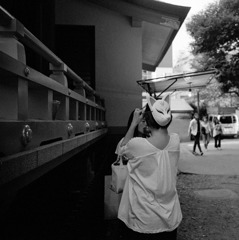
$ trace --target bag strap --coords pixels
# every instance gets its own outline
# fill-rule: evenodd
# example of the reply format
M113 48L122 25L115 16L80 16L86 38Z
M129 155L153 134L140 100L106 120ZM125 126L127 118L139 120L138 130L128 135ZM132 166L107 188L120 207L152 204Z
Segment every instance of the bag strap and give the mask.
M122 164L121 155L118 154L117 157L116 161L112 164L114 165L121 165Z
M117 159L116 160L113 164L114 165L127 165L127 157L126 159L124 155L117 155ZM126 164L124 163L123 158L123 156L126 160Z

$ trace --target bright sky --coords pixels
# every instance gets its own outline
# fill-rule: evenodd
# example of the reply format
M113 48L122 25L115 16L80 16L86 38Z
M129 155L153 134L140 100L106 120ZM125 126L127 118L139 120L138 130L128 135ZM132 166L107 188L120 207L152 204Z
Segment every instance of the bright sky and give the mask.
M177 5L190 6L191 8L184 22L176 36L173 42L173 61L175 62L181 50L182 51L187 51L189 46L190 40L191 42L191 38L189 35L186 31L185 22L187 22L190 17L195 14L201 10L203 10L207 5L216 1L219 1L217 0L160 0L162 1Z

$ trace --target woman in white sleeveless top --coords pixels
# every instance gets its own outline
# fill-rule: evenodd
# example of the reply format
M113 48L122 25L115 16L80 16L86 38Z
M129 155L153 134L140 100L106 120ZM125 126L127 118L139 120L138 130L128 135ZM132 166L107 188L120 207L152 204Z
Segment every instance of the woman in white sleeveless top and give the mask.
M182 219L182 215L176 187L177 169L177 164L179 159L180 147L180 140L178 135L174 133L169 134L167 129L171 122L172 117L168 103L164 100L156 100L151 97L147 97L148 105L144 113L140 109L136 109L134 113L134 118L128 131L121 144L121 154L125 154L129 160L127 165L129 172L125 185L118 213L118 218L125 223L128 235L126 239L168 239L172 240L177 238L177 229ZM134 130L138 123L144 117L151 133L150 137L147 138L133 137Z

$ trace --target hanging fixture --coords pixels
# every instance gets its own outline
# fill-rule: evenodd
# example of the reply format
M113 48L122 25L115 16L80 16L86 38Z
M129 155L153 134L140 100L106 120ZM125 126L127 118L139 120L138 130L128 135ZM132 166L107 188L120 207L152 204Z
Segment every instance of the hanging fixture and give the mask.
M192 82L190 81L190 77L187 79L189 86L188 98L189 97L193 96L192 95L192 90L191 86ZM185 78L185 80L186 80L186 79Z
M191 77L189 76L184 75L186 76L183 77L185 81L189 86L188 98L189 97L193 96L192 95L192 91L191 86L192 82L191 81Z

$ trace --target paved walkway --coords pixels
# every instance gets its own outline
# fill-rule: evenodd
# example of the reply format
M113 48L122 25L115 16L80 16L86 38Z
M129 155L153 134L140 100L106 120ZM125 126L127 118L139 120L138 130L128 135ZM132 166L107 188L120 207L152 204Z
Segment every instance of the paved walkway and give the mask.
M218 150L214 148L214 142L212 139L206 152L201 141L201 146L204 153L204 156L195 156L192 154L193 142L181 143L181 151L179 165L179 169L181 172L190 173L212 175L239 175L239 139L222 139L222 150Z

